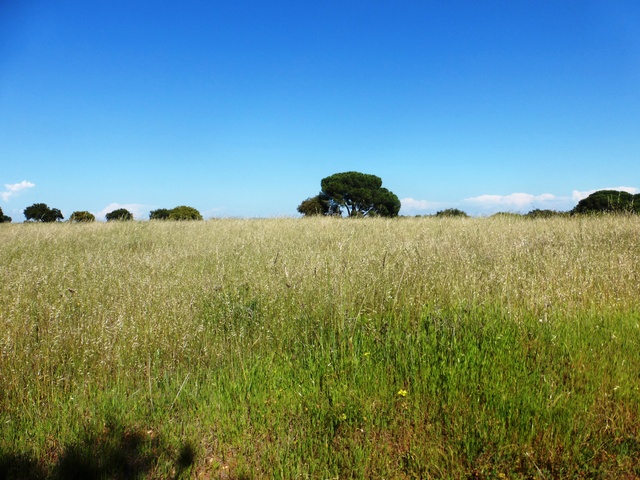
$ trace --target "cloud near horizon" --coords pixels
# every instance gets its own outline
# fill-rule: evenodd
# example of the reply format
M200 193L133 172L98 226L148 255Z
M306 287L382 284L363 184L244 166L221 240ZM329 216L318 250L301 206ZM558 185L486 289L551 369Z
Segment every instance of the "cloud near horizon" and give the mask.
M467 198L462 202L484 208L510 208L518 210L531 207L535 204L537 208L547 207L555 205L561 202L565 202L568 197L558 197L552 194L546 193L540 195L536 195L525 193L513 193L509 195L482 195L477 197Z
M1 192L0 195L5 202L9 201L10 198L17 195L20 191L31 188L35 187L34 183L24 180L23 181L15 184L4 184L5 191Z
M442 207L442 202L435 202L424 200L417 200L409 197L407 198L401 199L401 210L403 215L412 214L416 214L419 212L423 213L427 211L434 210L438 209Z
M148 218L149 209L148 206L141 204L129 204L111 203L99 212L93 212L97 219L106 220L106 214L118 209L124 208L133 214L135 220L139 220Z

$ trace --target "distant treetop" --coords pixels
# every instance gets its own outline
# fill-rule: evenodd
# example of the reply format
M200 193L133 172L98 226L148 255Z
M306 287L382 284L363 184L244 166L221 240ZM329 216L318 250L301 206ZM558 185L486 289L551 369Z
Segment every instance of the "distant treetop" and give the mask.
M203 220L202 216L198 210L189 206L179 206L172 209L157 209L150 212L149 216L150 220Z
M12 221L11 217L4 215L4 214L1 208L0 209L0 223L9 223Z
M95 220L95 216L91 213L87 211L76 211L74 212L73 212L69 219L70 222L80 223L81 222L94 222Z
M374 175L351 171L334 174L321 180L321 191L319 195L304 200L298 207L298 211L306 216L313 215L341 215L343 208L349 217L381 216L394 217L398 215L401 205L400 201L396 195L382 186L382 179Z
M23 213L27 221L42 222L55 222L64 218L60 210L55 208L49 208L46 204L42 203L38 203L30 206L25 209Z
M575 214L596 213L640 213L640 194L633 195L625 191L609 190L601 190L593 193L587 197L579 201L571 213Z
M121 208L108 213L105 216L107 221L126 221L133 220L133 216L131 212L124 208Z
M461 217L465 218L469 216L468 215L467 213L459 209L455 208L451 208L436 212L436 217Z

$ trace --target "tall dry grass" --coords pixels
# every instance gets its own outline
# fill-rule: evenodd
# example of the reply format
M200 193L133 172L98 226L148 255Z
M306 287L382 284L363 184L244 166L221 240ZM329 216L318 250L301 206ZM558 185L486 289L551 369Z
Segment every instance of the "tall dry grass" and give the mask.
M15 472L14 464L37 476L60 476L74 468L100 476L125 475L105 452L120 452L128 469L149 476L226 475L230 477L466 477L639 474L640 342L640 221L637 216L534 220L511 218L449 219L315 219L215 220L204 222L127 222L102 224L2 225L0 229L0 471ZM140 433L139 447L132 450L124 440Z

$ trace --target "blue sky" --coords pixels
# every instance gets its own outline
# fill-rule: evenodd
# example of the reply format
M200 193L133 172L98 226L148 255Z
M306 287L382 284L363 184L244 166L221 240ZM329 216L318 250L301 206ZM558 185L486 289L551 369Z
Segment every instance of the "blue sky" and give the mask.
M592 190L621 187L636 194L640 185L640 3L636 1L356 1L280 1L8 0L0 1L0 208L19 222L25 207L41 202L60 209L67 218L75 210L89 210L99 217L122 205L143 220L152 209L191 205L207 217L297 216L296 207L303 200L318 193L321 179L334 173L354 170L377 175L402 201L401 215L429 214L445 208L459 208L475 215L546 208L568 210Z

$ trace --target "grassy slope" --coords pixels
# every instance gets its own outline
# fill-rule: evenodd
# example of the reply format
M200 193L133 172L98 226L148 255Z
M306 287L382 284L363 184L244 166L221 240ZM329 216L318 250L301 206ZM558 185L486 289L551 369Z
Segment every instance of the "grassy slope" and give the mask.
M640 476L640 297L640 220L637 216L540 220L512 219L444 219L348 220L320 219L222 220L189 223L135 222L110 224L1 225L0 233L0 478L82 477L216 477L407 478Z

